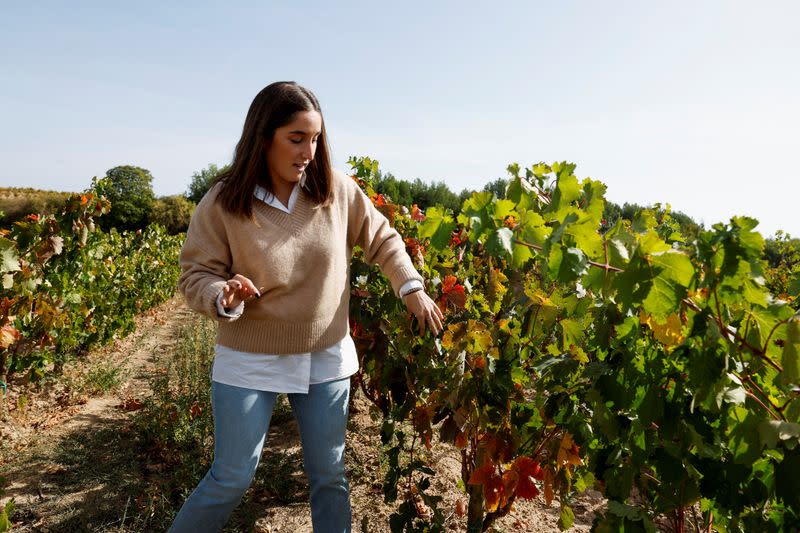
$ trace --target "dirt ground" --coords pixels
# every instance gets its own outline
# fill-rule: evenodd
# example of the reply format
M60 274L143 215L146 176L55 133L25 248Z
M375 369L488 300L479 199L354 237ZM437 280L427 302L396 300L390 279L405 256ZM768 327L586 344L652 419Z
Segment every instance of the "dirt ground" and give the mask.
M82 362L66 369L64 378L35 388L14 382L5 396L0 414L0 474L6 481L0 505L14 497L17 512L12 516L13 531L36 532L83 531L116 532L138 531L131 516L140 494L141 477L159 473L160 465L149 464L133 444L132 412L149 391L148 377L157 371L158 356L169 353L181 325L191 318L191 313L178 296L139 317L135 333L87 356ZM297 428L284 402L281 409L276 410L261 463L272 463L271 473L279 472L278 486L297 494L277 498L265 490L246 498L247 512L256 516L253 532L311 532L310 513L304 495L306 488ZM373 420L367 401L356 393L349 422L347 461L350 481L354 531L389 532L388 519L395 506L384 503L381 485L379 421ZM436 444L432 451L435 471L432 490L443 497L449 531L466 531L465 519L454 514L457 500L466 498L456 485L460 476L459 452L450 445ZM558 506L548 507L539 499L515 502L515 512L497 522L492 531L557 532ZM120 366L122 383L113 393L98 393L73 386L98 362ZM568 531L589 531L595 511L603 509L604 500L596 491L588 491L572 502L576 524Z

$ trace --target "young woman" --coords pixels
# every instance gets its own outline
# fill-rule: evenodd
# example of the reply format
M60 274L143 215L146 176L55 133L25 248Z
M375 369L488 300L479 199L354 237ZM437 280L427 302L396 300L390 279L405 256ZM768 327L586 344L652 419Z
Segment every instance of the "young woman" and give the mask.
M209 471L183 505L170 529L171 533L220 531L251 482L258 464L277 394L286 392L300 429L306 473L309 481L312 520L315 533L351 531L349 491L345 473L344 452L350 377L359 367L348 324L349 270L352 249L356 244L364 250L367 261L378 265L408 309L418 318L421 335L427 326L437 335L442 327L442 313L423 289L422 280L406 252L403 241L351 178L331 168L327 137L319 103L309 90L293 82L276 82L261 90L250 106L230 170L222 174L195 209L180 258L182 273L178 284L190 307L219 321L211 388L215 438L214 461Z

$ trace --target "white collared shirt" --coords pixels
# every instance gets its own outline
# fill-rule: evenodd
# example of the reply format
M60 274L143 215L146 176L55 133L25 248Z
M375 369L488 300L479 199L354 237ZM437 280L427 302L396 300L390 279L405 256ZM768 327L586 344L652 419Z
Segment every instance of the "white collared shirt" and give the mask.
M280 355L243 352L217 344L215 348L215 356L212 372L212 380L229 385L252 389L282 393L307 393L309 385L342 379L355 373L358 369L358 359L354 343L349 333L343 339L334 345L322 350L298 354ZM256 197L268 205L287 213L291 213L305 179L305 174L300 183L295 185L286 206L261 186L257 186L254 193ZM221 305L222 293L217 297L217 311L222 316L234 317L243 314L244 302L232 310L225 310ZM423 286L418 280L409 280L400 289L401 297L410 289Z

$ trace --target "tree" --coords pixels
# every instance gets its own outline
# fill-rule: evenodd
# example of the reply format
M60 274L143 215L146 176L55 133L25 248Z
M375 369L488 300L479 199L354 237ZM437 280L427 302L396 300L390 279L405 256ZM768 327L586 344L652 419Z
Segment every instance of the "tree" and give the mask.
M196 205L182 195L173 195L159 198L155 200L150 217L150 222L160 224L165 227L170 234L173 235L187 231L187 229Z
M103 195L111 201L111 209L108 215L99 219L100 226L105 230L115 227L120 230L131 230L140 229L146 226L149 220L149 215L155 200L152 184L153 177L149 170L139 167L127 165L112 168L108 170L105 177L99 180L93 180L92 189L98 194Z
M197 204L209 189L217 177L230 169L230 165L226 165L221 168L212 163L206 168L194 173L191 178L191 182L185 195L187 199Z
M509 183L509 180L503 178L499 178L489 183L484 186L483 190L486 191L493 192L498 199L504 199L505 197L506 189Z

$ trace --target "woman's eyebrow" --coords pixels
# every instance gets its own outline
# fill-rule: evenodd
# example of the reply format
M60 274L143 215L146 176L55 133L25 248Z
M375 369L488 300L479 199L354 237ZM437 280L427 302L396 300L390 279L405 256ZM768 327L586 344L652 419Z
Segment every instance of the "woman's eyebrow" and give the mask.
M294 131L290 131L289 134L296 134L305 135L306 133L305 131L299 130L292 130ZM314 134L316 135L320 135L321 133L321 131L319 131Z

